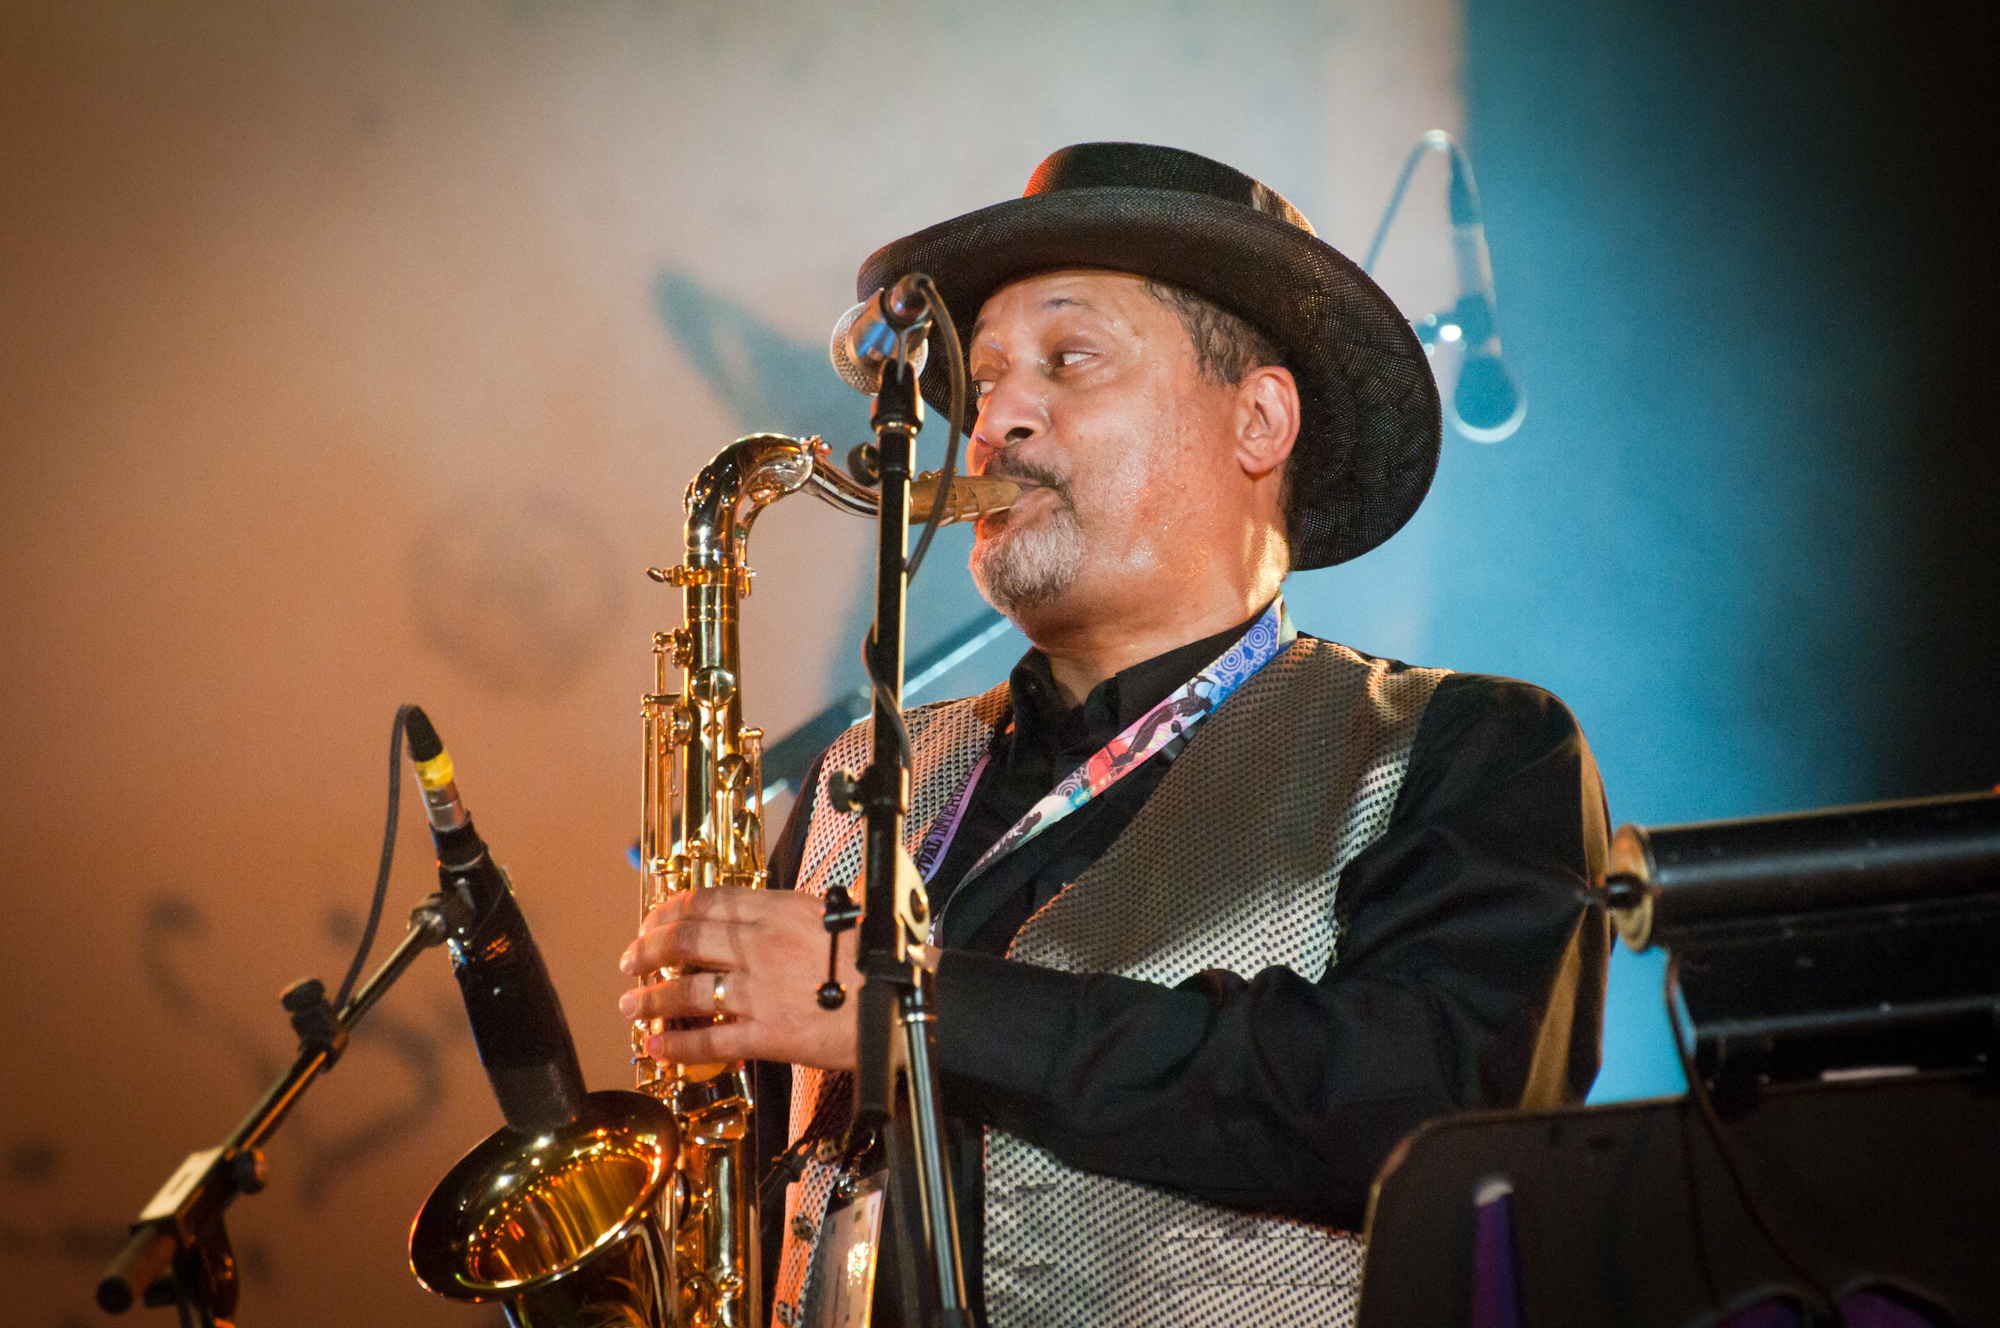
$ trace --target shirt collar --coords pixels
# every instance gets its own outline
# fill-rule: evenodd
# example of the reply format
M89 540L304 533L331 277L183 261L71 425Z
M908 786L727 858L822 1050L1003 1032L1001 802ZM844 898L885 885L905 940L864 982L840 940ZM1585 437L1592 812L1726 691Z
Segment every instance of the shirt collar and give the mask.
M1065 707L1045 654L1032 648L1013 669L1009 681L1016 743L1074 755L1077 760L1102 747L1235 644L1263 614L1263 607L1241 623L1211 636L1177 647L1126 669L1099 683L1078 707Z

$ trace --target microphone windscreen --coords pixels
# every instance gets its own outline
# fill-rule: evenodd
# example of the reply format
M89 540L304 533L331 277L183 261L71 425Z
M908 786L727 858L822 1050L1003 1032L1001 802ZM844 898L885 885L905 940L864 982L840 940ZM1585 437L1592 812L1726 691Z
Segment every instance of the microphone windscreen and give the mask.
M1483 351L1467 355L1460 370L1452 401L1453 426L1468 439L1479 442L1499 442L1510 436L1517 430L1525 416L1525 395L1499 355Z
M891 344L896 333L875 314L882 291L878 289L874 295L850 308L835 324L829 343L829 357L840 379L856 390L871 396L879 392L882 360L871 355L865 358L856 355L854 325L866 315L871 316L871 325L863 328L863 340L883 345ZM927 361L928 343L927 339L918 344L912 358L914 370L920 375Z
M879 368L872 375L856 363L848 334L855 321L869 308L873 301L872 297L853 305L835 324L829 341L829 354L833 366L841 380L858 391L872 395L879 389Z
M419 764L432 760L443 751L443 745L425 712L419 707L411 706L405 720L405 730L410 746L412 760Z

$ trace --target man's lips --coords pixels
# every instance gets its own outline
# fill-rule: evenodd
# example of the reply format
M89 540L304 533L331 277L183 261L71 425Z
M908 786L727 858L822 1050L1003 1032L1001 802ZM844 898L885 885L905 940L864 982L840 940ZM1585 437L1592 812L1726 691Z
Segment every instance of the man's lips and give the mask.
M1055 487L1030 480L1009 477L1011 482L1016 483L1020 489L1020 494L1010 506L1008 512L1017 512L1041 499L1058 503L1062 502L1062 495Z
M1063 478L1052 473L1026 473L1012 468L988 472L1021 488L1023 498L1036 491L1049 491L1066 500L1067 483Z
M1021 493L1006 510L979 518L975 526L975 537L983 539L995 536L1011 528L1018 516L1024 521L1033 520L1050 507L1060 505L1062 501L1061 493L1051 486L1012 476L1006 476L1010 481L1020 486Z
M1017 513L1032 519L1051 502L1066 507L1071 505L1067 479L1053 469L1022 461L1012 456L1002 455L991 458L991 463L981 473L983 477L1000 479L1019 487L1019 493L1007 510L979 519L975 531L981 539L1003 532L1009 527L1012 516ZM1045 493L1053 496L1042 501L1036 496Z

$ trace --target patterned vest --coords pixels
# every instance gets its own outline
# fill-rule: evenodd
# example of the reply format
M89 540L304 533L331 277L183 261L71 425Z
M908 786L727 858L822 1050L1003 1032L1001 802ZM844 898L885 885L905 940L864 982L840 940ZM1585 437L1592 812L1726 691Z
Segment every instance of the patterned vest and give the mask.
M1397 669L1332 643L1301 637L1257 673L1200 725L1145 804L1101 858L1027 921L1009 949L1013 959L1066 971L1114 973L1171 986L1212 967L1247 976L1277 964L1317 979L1337 953L1335 897L1341 869L1385 830L1398 795L1419 721L1443 670ZM984 1287L989 1328L1086 1321L1114 1325L1350 1323L1354 1312L1363 1252L1357 1236L1293 1220L1236 1212L1156 1187L1080 1171L1003 1130L986 1130ZM914 854L984 750L1009 701L1005 684L981 696L908 712L914 762L907 845ZM859 878L862 820L830 810L824 773L867 763L869 727L858 724L829 748L796 886L816 894ZM775 1295L780 1326L811 1321L801 1303L827 1206L841 1177L834 1167L814 1160L786 1196L786 1237ZM803 1067L795 1072L791 1127L795 1139L815 1113L822 1074Z

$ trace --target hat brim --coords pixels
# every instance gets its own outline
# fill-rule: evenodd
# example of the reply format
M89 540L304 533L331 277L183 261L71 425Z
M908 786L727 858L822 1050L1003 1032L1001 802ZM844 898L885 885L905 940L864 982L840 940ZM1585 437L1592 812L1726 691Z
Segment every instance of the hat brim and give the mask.
M1359 556L1392 536L1419 507L1434 477L1441 441L1440 401L1423 347L1397 307L1355 263L1304 230L1254 208L1192 192L1128 186L1058 189L992 205L898 240L869 256L856 281L861 298L915 271L931 276L964 337L993 292L1022 277L1069 266L1128 271L1194 292L1251 323L1279 346L1300 388L1303 414L1291 472L1288 530L1294 570L1327 566ZM922 379L925 397L948 410L949 380L942 346L935 346Z

